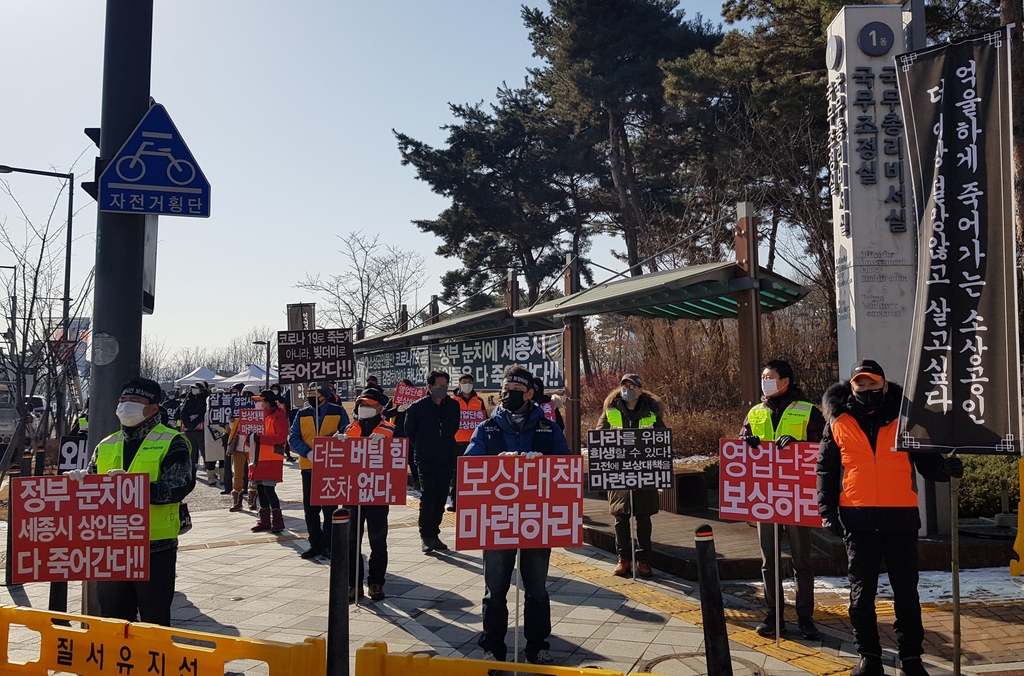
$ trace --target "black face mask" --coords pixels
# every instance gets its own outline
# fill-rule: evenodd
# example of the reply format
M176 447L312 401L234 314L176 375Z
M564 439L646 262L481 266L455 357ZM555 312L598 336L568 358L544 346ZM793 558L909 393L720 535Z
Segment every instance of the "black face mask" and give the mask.
M525 393L517 390L509 390L502 393L501 398L502 406L507 410L515 412L522 408L525 402L524 397Z
M307 397L307 399L308 404L315 408L319 406L319 401L318 397L314 396Z
M886 394L883 389L877 389L875 390L865 390L853 393L855 398L862 408L868 411L874 411L881 407L884 403Z

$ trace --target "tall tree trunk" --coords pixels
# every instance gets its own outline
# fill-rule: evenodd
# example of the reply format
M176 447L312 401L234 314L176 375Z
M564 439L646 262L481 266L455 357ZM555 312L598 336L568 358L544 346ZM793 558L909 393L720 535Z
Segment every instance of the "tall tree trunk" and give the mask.
M771 272L774 268L774 264L776 255L777 239L780 219L779 216L779 211L777 207L772 207L772 217L771 230L769 240L769 248L766 268Z
M647 231L647 221L640 200L639 191L636 184L636 177L631 147L626 132L624 121L620 118L616 117L618 132L622 150L623 170L627 185L630 204L637 226L638 235ZM656 262L652 261L649 267L652 272L657 270Z
M626 181L623 170L619 132L616 114L610 110L608 112L610 149L609 156L612 179L616 190L623 220L624 239L627 251L627 261L632 276L643 274L639 264L639 255L637 227L627 191Z

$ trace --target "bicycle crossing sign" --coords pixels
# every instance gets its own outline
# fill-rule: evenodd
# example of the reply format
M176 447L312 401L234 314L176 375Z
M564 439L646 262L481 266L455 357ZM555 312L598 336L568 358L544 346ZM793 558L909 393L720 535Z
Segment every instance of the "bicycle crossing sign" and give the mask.
M156 214L173 216L210 217L210 185L163 106L155 103L149 110L99 178L99 209L108 212Z

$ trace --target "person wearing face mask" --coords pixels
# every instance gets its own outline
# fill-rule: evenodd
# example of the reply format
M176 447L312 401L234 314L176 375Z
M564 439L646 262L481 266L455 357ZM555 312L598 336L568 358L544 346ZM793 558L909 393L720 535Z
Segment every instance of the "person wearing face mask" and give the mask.
M285 529L279 498L276 492L276 485L283 480L283 447L288 438L289 430L286 412L276 396L268 389L253 397L257 409L265 409L264 434L251 434L249 444L252 449L252 463L249 468L250 483L256 487L259 504L259 518L257 524L251 528L252 532L270 531L276 533Z
M289 398L286 390L284 394L280 385L276 384L271 385L271 390L277 398L279 404L284 410L288 419L289 425L293 422L294 415L291 410ZM290 462L294 461L291 451L290 441L284 444L284 459Z
M503 372L501 402L493 416L476 428L465 455L525 455L530 458L540 455L565 455L570 453L562 429L545 417L543 409L532 400L535 393L533 375L522 366L514 365ZM525 592L524 612L525 654L527 661L533 664L550 665L554 663L547 640L551 632L550 601L546 586L551 549L521 549L519 553L519 571ZM485 591L483 602L483 631L478 644L485 652L485 659L503 661L507 659L506 635L508 627L507 596L516 559L516 549L483 551Z
M191 463L191 451L187 438L179 432L160 423L160 404L163 398L160 384L148 379L134 378L123 386L116 412L122 429L98 442L88 470L71 470L67 475L74 480L80 480L86 474L147 473L150 478L150 575L148 581L97 582L97 596L101 616L170 626L172 601L174 593L177 547L181 522L179 512L181 502L195 487L194 467Z
M406 412L405 431L409 441L410 451L418 467L422 490L419 518L419 533L422 541L421 550L425 553L449 549L439 537L445 502L456 465L455 437L460 425L461 411L458 403L448 395L449 377L446 372L434 370L427 375L428 394L410 405Z
M300 554L302 559L311 559L321 556L330 557L330 534L331 520L335 506L310 505L312 474L312 452L315 438L335 435L349 425L349 416L343 407L330 401L333 392L327 384L310 383L307 390L307 406L298 411L291 425L289 443L299 456L299 465L302 484L303 507L310 548Z
M458 389L454 392L456 401L460 408L460 416L464 416L468 412L482 411L486 412L486 406L482 398L476 393L474 388L475 380L471 374L465 373L460 376L458 382ZM468 417L464 420L460 418L460 426L455 437L456 455L464 454L475 429L481 421ZM457 508L457 481L453 473L448 499L445 507L446 511L455 512Z
M360 556L357 562L358 537L365 533L369 542L370 552L368 559L366 580L369 596L374 602L384 600L385 596L383 589L388 560L387 542L389 505L364 505L358 508L352 504L344 506L352 516L359 515L358 521L354 518L349 527L349 580L348 593L350 602L355 602L357 594L362 597L364 570L363 560ZM381 389L367 387L355 402L357 419L348 425L340 436L352 438L365 437L376 440L394 437L395 426L383 419L382 414L388 398Z
M190 386L180 410L181 429L191 444L194 467L198 469L199 455L205 453L205 417L207 406L208 393L204 389L201 383L195 383Z
M633 491L625 490L608 490L609 510L615 519L615 543L618 560L613 572L617 576L627 577L631 575L633 562L632 540L630 518L636 518L636 566L638 575L648 578L654 575L647 558L651 550L652 525L651 516L659 511L658 489L638 489ZM638 374L624 374L620 380L620 387L610 392L604 401L604 410L599 429L622 428L665 428L662 405L659 398L644 390L642 380Z
M937 482L963 475L963 465L959 457L928 453L910 453L894 451L903 392L900 386L885 379L884 371L876 361L865 359L854 365L850 380L835 384L825 393L822 404L826 422L816 470L819 511L824 527L844 539L848 555L850 590L849 614L860 662L851 672L852 676L880 676L884 674L875 608L878 575L884 559L892 589L896 620L894 624L902 670L906 676L928 676L921 659L924 637L918 591L918 533L920 526L916 474Z
M758 448L762 441L774 441L778 448L784 448L794 442L820 442L825 425L825 421L820 411L810 402L805 400L789 363L782 360L768 361L761 374L763 401L749 411L740 433L748 445ZM798 620L798 629L803 637L810 640L817 640L820 635L813 621L814 599L814 577L811 556L811 528L786 524L778 529L788 537L796 579L796 609ZM774 637L776 630L775 604L777 593L784 613L785 601L780 587L776 591L775 550L775 526L768 523L757 523L762 559L762 572L767 610L766 619L756 627L757 634L766 637ZM785 628L784 620L779 627Z
M405 417L410 404L396 405L393 398L385 408L382 414L385 419L392 423L395 427L394 437L405 438ZM421 486L417 463L409 461L409 468L413 490L417 491L421 491ZM411 387L415 386L411 380L402 378L396 384Z

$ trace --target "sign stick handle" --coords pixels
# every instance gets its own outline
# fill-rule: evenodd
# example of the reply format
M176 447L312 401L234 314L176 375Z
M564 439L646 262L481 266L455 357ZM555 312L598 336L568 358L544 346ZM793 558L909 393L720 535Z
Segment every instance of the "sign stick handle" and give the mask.
M630 510L629 519L631 546L632 553L631 564L632 578L635 583L636 581L636 567L636 552L637 540L633 530L636 517L635 518L634 499L634 490L629 490L630 502Z
M363 582L361 572L363 563L361 551L362 539L362 530L361 505L357 505L357 516L356 533L357 537L356 550L357 555L355 565L355 572L357 579L357 590L355 603L358 607L359 603L360 592Z
M781 642L782 613L785 606L782 599L781 580L780 531L780 526L777 522L773 524L774 538L774 549L773 553L774 567L775 627L775 632L776 646L779 647Z
M959 479L955 477L950 477L950 484L951 534L952 589L953 605L953 670L954 676L961 676L961 626L959 564L959 537L958 514L959 508L958 489Z
M519 648L519 629L520 607L520 554L521 550L517 548L514 571L516 592L515 609L515 621L514 628L515 632L514 643L514 657L513 662L518 664Z

